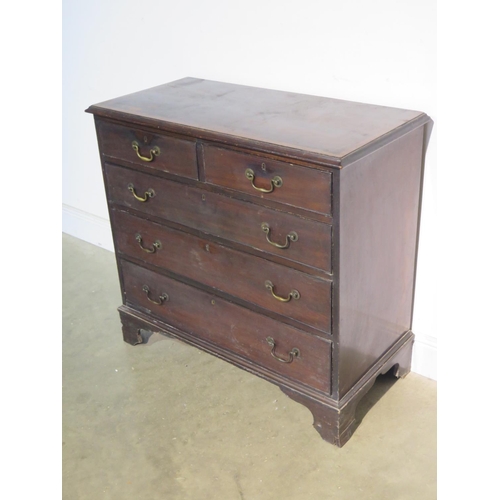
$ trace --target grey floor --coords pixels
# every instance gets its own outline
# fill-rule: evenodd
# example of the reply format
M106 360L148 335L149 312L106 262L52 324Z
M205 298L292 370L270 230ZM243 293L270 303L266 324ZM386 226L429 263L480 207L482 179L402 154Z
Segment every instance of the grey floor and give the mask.
M412 373L402 380L386 376L380 378L358 409L359 425L350 441L341 449L324 442L312 427L312 416L306 408L290 400L275 386L196 349L171 339L153 336L147 346L132 347L122 341L120 321L116 309L121 301L114 254L63 234L63 500L93 499L252 500L293 500L340 499L427 500L436 498L436 382Z

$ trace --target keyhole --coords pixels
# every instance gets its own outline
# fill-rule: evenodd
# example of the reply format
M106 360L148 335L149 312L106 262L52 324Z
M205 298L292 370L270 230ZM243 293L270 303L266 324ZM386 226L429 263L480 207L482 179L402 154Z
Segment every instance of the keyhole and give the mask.
M264 171L266 171L266 164L263 162L261 165L261 169Z
M146 144L148 143L148 139L147 136L144 136L143 142Z

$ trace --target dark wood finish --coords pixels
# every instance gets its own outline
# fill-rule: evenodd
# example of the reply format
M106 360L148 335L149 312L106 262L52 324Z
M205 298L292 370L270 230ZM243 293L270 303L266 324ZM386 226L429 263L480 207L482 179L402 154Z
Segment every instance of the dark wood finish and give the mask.
M115 243L117 252L167 270L240 298L250 304L254 304L309 325L331 334L331 281L323 280L255 256L250 255L193 235L148 221L119 210L111 210L111 217L114 227L122 229L116 230ZM296 289L301 298L284 303L275 299L265 287L266 280L270 280L275 286L275 294L286 297L291 290ZM142 237L142 245L149 250L154 249L154 242L159 241L162 246L153 253L148 253L143 250L136 239L137 234Z
M119 162L124 161L134 163L153 169L194 179L198 179L198 171L196 149L196 142L184 140L144 130L122 126L106 122L98 122L97 129L100 139L100 145L102 154ZM141 156L154 158L151 162L142 161L132 147L134 140L138 143ZM152 156L149 151L157 146L161 153L157 156Z
M331 272L331 226L233 199L168 180L109 164L106 164L106 174L108 181L110 202L124 207L128 207L172 221L228 240L242 243L267 253L275 254L285 259L298 261L304 264ZM285 244L287 234L293 231L297 233L298 240L285 249L279 249L268 243L260 225L265 222L271 229L270 241ZM155 196L145 202L137 201L127 187L131 182L140 196L150 189L154 190Z
M292 399L306 406L313 415L313 425L324 440L341 447L349 440L358 423L356 417L356 410L359 403L375 383L377 376L392 370L396 377L402 378L409 373L411 364L411 355L414 336L410 331L403 338L403 342L400 341L396 349L392 349L391 355L385 357L389 359L380 365L377 370L373 370L352 388L349 394L338 403L334 400L329 401L321 398L312 397L294 389L281 385L282 391Z
M184 78L180 80L91 106L88 111L98 116L115 118L201 138L238 145L261 151L273 151L284 156L333 165L340 165L342 159L361 150L366 154L390 138L400 135L427 122L429 118L421 112L353 102L329 98L243 86L193 78Z
M249 359L255 363L324 392L329 393L330 387L330 342L304 333L299 330L266 317L260 316L245 308L228 302L220 298L126 261L122 261L122 266L124 273L124 287L127 305L142 310L168 322L175 327L184 329L222 348ZM265 340L269 335L276 341L276 355L287 360L291 348L298 348L301 354L290 363L282 363L271 356L271 348ZM143 289L144 284L150 288L150 299L160 302L159 297L165 292L169 298L160 305L152 303Z
M380 375L391 370L400 378L410 371L414 335L411 330L424 156L432 122L424 113L187 78L90 107L88 111L94 112L124 304L119 307L124 340L131 344L146 343L152 333L159 332L191 344L278 385L287 395L311 409L315 428L325 440L343 447L357 426L356 406ZM151 163L136 158L130 144L142 141L168 141ZM254 169L256 187L268 188L273 177L280 176L284 184L269 194L256 191L245 174L246 168ZM299 235L285 250L269 244L260 225L269 224L271 241L283 244L291 230ZM277 295L285 299L291 290L299 290L301 299L279 302L263 284L270 279ZM127 188L132 183L139 197L152 188L154 196L141 203ZM141 249L135 236L139 233L147 250L159 239L160 246L153 254ZM165 166L164 147L173 152ZM274 338L274 352L268 342L267 337ZM290 353L299 348L298 357Z
M125 314L120 313L121 320L122 324L122 328L123 340L133 346L143 343L143 339L141 335L141 328L143 327L143 323L136 320L133 316Z
M207 182L251 195L320 213L331 214L331 173L302 167L257 156L215 147L209 145L204 147L204 169ZM259 188L270 189L272 179L278 175L283 181L282 187L277 187L270 193L263 193L256 190L245 175L246 169L251 169L255 174L254 184Z
M401 333L411 328L414 271L422 155L422 127L402 137L340 172L340 209L341 215L339 245L340 260L339 281L339 305L340 337L339 382L341 398L378 358L400 337Z

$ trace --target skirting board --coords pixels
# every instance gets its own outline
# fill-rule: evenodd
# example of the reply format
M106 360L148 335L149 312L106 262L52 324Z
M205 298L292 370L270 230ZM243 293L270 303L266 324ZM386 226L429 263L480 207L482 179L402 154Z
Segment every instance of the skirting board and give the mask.
M62 212L62 231L65 233L110 251L114 253L114 246L112 236L111 228L109 220L86 212L63 203Z
M109 220L83 211L70 206L63 204L63 215L62 226L63 232L110 251L114 252L112 236ZM415 331L415 341L413 349L411 371L431 379L437 380L437 343L435 338Z
M413 348L411 372L417 373L433 380L437 380L437 341L435 337L419 334L414 332L415 334L415 340Z

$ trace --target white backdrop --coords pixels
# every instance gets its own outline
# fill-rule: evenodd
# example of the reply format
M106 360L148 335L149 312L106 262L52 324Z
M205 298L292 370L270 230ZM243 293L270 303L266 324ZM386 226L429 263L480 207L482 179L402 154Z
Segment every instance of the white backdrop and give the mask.
M412 370L431 378L436 378L436 344L435 277L437 269L436 252L436 140L438 127L436 97L436 0L307 0L255 0L248 2L233 0L186 0L182 2L167 0L64 0L63 8L63 231L105 248L113 250L92 115L83 112L91 104L188 76L424 111L436 122L427 154L413 330L416 336Z

